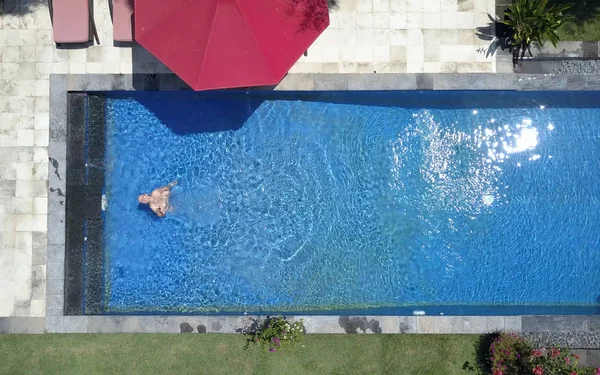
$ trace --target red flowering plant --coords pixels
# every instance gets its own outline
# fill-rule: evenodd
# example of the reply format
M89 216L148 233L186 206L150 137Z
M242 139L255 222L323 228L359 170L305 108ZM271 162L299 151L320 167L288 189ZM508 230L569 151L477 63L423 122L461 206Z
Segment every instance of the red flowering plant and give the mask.
M579 375L585 373L577 368L579 357L575 354L568 351L553 347L545 351L545 354L538 350L532 351L530 358L530 366L534 375Z
M526 372L529 357L533 350L531 343L522 337L511 333L502 333L491 342L490 349L490 360L492 367L493 375L518 375Z
M284 316L277 316L275 317L269 317L258 326L256 330L250 333L252 336L248 343L252 342L256 344L260 344L264 347L268 348L269 352L276 352L280 351L285 347L290 347L302 340L302 336L304 332L304 328L302 320L290 323Z

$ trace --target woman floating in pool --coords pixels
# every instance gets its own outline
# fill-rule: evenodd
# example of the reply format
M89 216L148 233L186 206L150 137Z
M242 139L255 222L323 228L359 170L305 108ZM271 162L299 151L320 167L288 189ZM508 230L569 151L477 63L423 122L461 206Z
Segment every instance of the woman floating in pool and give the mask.
M138 201L143 204L148 204L150 208L156 215L160 217L164 217L169 209L169 203L170 189L177 184L177 180L165 186L154 190L150 195L146 194L143 194L138 197Z

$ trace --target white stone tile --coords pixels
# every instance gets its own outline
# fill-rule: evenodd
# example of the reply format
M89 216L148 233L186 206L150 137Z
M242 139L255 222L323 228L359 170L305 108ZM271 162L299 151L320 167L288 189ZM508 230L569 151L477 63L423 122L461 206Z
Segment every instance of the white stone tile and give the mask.
M42 147L47 147L49 143L49 130L35 130L34 138L34 142L35 146Z
M333 45L329 48L327 48L321 49L321 62L338 62L340 57L340 49L334 45Z
M490 13L493 17L493 15L495 11L495 1L485 0L474 0L474 12Z
M119 69L121 74L131 74L132 72L132 64L130 63L120 63L119 65Z
M14 261L10 264L6 263L6 270L2 266L0 269L3 273L2 278L0 282L1 283L0 292L0 304L1 304L6 300L14 300ZM14 252L14 249L0 249L0 252L7 250ZM9 267L12 268L10 271L8 269ZM0 312L2 307L0 306Z
M16 173L17 167L17 163L4 163L0 164L0 180L16 180L17 172ZM1 214L2 213L6 213L5 209L0 209Z
M34 198L33 205L33 213L36 214L43 215L47 215L47 211L48 203L47 198L41 197L42 198L37 197L39 198Z
M34 129L39 130L49 129L49 115L46 111L42 113L35 113L34 122Z
M36 31L34 30L21 30L20 33L20 45L23 46L35 46L36 44Z
M473 29L475 25L474 24L473 12L457 12L456 15L456 28L461 29Z
M335 74L339 73L339 63L337 62L333 62L331 63L323 63L322 66L322 72L325 73L332 74L336 73Z
M33 163L17 163L17 180L32 180L33 178ZM30 211L26 213L31 213L31 204L30 202L29 210Z
M440 30L440 44L445 45L456 45L457 43L457 30L453 30L443 29L445 30Z
M342 73L355 73L356 71L356 63L354 62L340 62L339 65L339 72Z
M368 47L373 46L374 36L374 31L371 27L370 29L360 29L356 30L356 45L359 46L364 46Z
M408 45L406 50L407 52L407 61L408 63L415 62L423 63L424 61L424 49L423 45L418 45L412 46Z
M328 29L338 29L339 27L339 15L342 13L346 13L348 12L344 12L338 11L340 12L330 12L329 16L330 20L330 24L328 27Z
M473 23L475 27L483 27L490 26L492 22L488 13L474 13L473 16Z
M23 113L18 115L18 129L33 129L34 127L34 114L27 113Z
M406 6L408 11L411 12L423 12L424 10L424 2L427 0L406 0Z
M457 4L457 0L440 0L440 8L442 12L457 12L458 8Z
M34 146L34 131L29 129L20 129L18 131L17 146Z
M407 29L419 29L423 28L424 20L424 13L422 12L408 12L407 15L407 20L406 25Z
M31 265L23 267L16 267L15 274L15 281L14 285L15 299L19 299L26 300L31 298L31 273L32 275Z
M442 63L438 62L424 62L423 67L423 72L430 73L437 73L441 72L441 67Z
M32 192L32 196L37 197L47 197L48 191L48 181L33 181Z
M0 299L0 317L9 317L14 316L14 299L10 299L6 300L4 299Z
M20 81L25 80L31 80L35 79L36 68L36 64L34 63L21 63L19 66L19 77L18 77Z
M1 133L0 134L0 146L5 147L12 147L17 146L18 138L18 131L16 130L9 130Z
M53 62L69 62L71 57L70 52L72 50L54 48L53 53ZM86 50L75 50L73 51L77 51L80 53L83 51L85 54Z
M0 232L4 232L6 235L6 232L10 232L12 233L12 237L13 243L14 245L14 233L16 226L16 215L0 215Z
M409 73L419 73L423 72L424 64L423 62L407 62L406 67L406 72Z
M105 63L120 63L121 61L121 53L120 49L113 47L105 47L103 48L102 49L102 61Z
M390 9L390 2L392 2L395 0L373 0L373 12L388 12Z
M123 63L127 63L131 64L132 60L132 48L128 48L127 47L123 48L119 49L120 56L120 60L119 62ZM329 27L323 32L325 33L329 31Z
M357 46L355 47L356 55L355 53L356 61L359 62L373 62L373 47L371 46Z
M440 13L440 28L443 29L452 29L456 28L457 23L457 19L456 12L444 12L444 11Z
M25 197L26 198L20 197L15 197L17 198L13 198L13 203L15 214L20 215L31 215L33 212L33 198Z
M18 118L18 114L14 113L0 113L0 129L5 130L16 130L17 126ZM2 161L0 160L0 162L4 162Z
M373 10L373 0L356 0L356 10L359 12L372 12Z
M85 63L87 60L87 50L85 49L72 49L68 50L68 61L72 63Z
M47 232L47 215L39 214L34 214L33 217L32 227L33 231L42 232Z
M36 63L35 66L36 68L35 79L49 79L50 74L52 73L53 69L52 63Z
M390 11L393 12L397 12L399 13L404 12L408 9L407 8L406 0L390 0Z
M33 186L33 181L29 180L17 180L16 183L15 196L18 197L30 197L32 196Z
M356 16L356 25L358 29L372 29L373 27L373 13L357 13Z
M54 47L50 46L37 46L36 49L35 54L36 58L36 62L42 62L49 63L53 62Z
M20 48L15 46L13 47L4 47L0 53L2 58L2 63L18 63L21 61L20 58Z
M72 74L85 74L86 72L86 63L82 62L70 62L69 65L69 73Z
M354 13L340 13L339 16L339 29L343 30L348 29L354 29L357 27L356 20L356 14Z
M103 65L102 70L103 68L103 73L108 74L114 74L119 73L120 65L120 63L103 63Z
M38 30L40 29L36 30L36 44L42 46L53 46L54 44L52 32L52 30Z
M35 108L34 106L35 113L44 113L49 112L49 100L48 96L39 96L35 98Z
M390 62L390 47L388 46L377 46L373 48L374 56L374 61L377 62Z
M438 29L441 27L440 22L440 14L439 12L437 13L424 13L423 26L424 29Z
M336 13L341 12L355 12L356 10L356 0L346 0L344 1L338 1L336 2L337 6Z
M52 64L52 73L57 74L69 74L69 63L67 62L59 62L61 63L56 63Z
M47 162L48 160L48 151L46 147L35 147L34 149L33 162L36 163Z
M390 30L388 29L383 29L381 30L376 30L374 31L373 40L373 45L376 46L382 46L389 47L390 43Z
M6 29L2 29L2 40L4 47L10 47L12 46L17 47L19 46L20 38L20 34L19 30Z
M19 74L19 64L15 63L2 63L0 69L0 78L3 80L10 80L17 79Z
M15 248L18 250L15 250L15 260L19 256L23 256L25 261L28 265L31 261L31 254L28 249L32 248L32 231L24 231L22 232L16 232L15 237Z
M49 13L46 8L46 11L38 12L36 12L35 17L35 28L39 30L48 30L52 29L52 25Z
M475 56L475 50L474 46L466 46L461 45L457 46L457 51L456 62L469 62L474 60Z
M46 313L46 301L44 300L31 300L31 316L34 317L44 317Z
M390 28L394 30L401 30L406 29L407 21L407 17L406 13L391 13L390 16Z
M424 0L424 4L423 8L424 12L433 13L439 13L441 10L441 0Z
M410 46L423 46L423 31L420 29L410 29L412 30L407 30L407 45Z
M49 80L37 80L36 83L36 96L49 96Z
M457 58L458 50L456 45L441 45L440 48L440 56L441 62L456 62Z
M388 12L382 12L378 13L374 13L373 16L373 27L376 29L388 30L389 32L390 24L390 13Z
M442 62L441 65L441 73L456 73L457 71L457 64L453 62Z
M407 44L407 31L405 30L391 30L390 33L390 45L393 46L403 46Z

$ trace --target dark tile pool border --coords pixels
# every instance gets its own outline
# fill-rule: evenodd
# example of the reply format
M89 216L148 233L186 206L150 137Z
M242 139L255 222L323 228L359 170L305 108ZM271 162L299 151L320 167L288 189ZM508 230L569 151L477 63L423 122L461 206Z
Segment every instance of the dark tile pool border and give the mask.
M50 118L48 222L47 305L46 318L9 318L0 320L0 332L39 333L42 324L47 332L113 333L122 332L173 332L230 333L241 332L256 316L64 316L65 256L65 221L67 114L67 92L151 90L188 90L175 75L51 75L50 80ZM540 345L568 333L570 348L593 349L600 348L600 315L569 315L474 316L295 316L291 319L303 319L308 333L483 333L501 330L534 334ZM529 91L600 90L600 76L532 75L504 73L458 74L289 74L274 90L506 90Z

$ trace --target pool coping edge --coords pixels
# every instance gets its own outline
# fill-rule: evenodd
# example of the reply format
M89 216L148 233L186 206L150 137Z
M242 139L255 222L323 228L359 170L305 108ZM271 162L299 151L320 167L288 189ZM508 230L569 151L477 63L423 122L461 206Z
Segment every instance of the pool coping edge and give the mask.
M46 318L5 318L0 321L0 332L21 333L40 333L44 332L79 333L191 332L224 333L240 332L255 316L64 316L65 204L66 178L66 154L67 94L71 91L189 90L174 74L151 75L103 74L72 75L52 74L50 78L50 124L48 202L47 289ZM516 74L512 73L434 74L427 73L399 74L366 73L362 74L288 74L278 86L266 89L285 90L314 90L333 91L356 90L498 90L535 91L600 90L600 75ZM308 333L347 333L360 332L401 333L468 333L479 334L498 331L523 332L582 332L600 336L600 316L592 315L563 316L559 315L512 316L295 316L290 319L304 319Z

